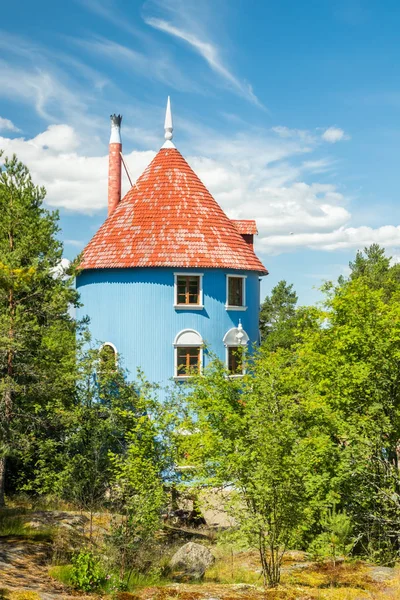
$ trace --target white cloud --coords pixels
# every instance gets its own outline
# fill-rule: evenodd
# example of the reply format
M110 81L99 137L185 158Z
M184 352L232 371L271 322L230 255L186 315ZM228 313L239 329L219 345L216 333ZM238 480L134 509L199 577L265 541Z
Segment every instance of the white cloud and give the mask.
M92 150L100 145L97 136L99 121L93 111L94 103L100 111L103 106L102 91L108 82L105 77L73 57L46 49L21 36L13 35L0 30L0 99L8 99L16 106L22 104L32 109L34 113L49 123L67 123L86 135L87 149Z
M202 57L211 69L229 89L260 108L266 110L253 91L252 87L249 83L238 78L228 66L222 57L223 53L221 27L223 31L223 23L220 22L221 14L215 11L213 4L205 1L201 3L191 0L149 0L145 5L146 13L143 17L145 22L152 27L185 42L198 54ZM218 39L218 43L214 40Z
M262 238L260 244L263 249L271 253L278 253L286 250L293 250L304 247L316 250L323 250L330 251L342 249L357 248L361 248L376 243L385 247L400 247L400 226L387 225L375 228L365 226L357 227L341 227L330 232L320 232L300 233L289 236L278 236L274 235Z
M112 23L116 26L134 35L135 37L145 39L146 37L144 33L134 27L124 14L120 14L114 2L109 0L77 0L78 3L83 5L88 10L104 18L107 22Z
M400 246L400 226L389 225L377 228L351 226L350 200L332 183L321 183L316 179L321 172L332 167L328 159L301 160L302 155L312 153L318 146L318 140L311 142L303 136L281 136L275 132L255 130L237 133L229 139L203 127L183 122L183 127L191 136L191 146L197 153L186 158L226 212L232 218L256 218L260 236L255 244L260 254L275 254L294 251L301 248L330 251L344 248L360 248L375 242L395 248ZM62 208L79 213L93 214L106 208L108 155L85 156L81 135L71 125L51 125L33 139L0 137L0 146L8 156L14 152L30 168L35 182L46 187L48 193L46 201L49 206ZM140 175L156 153L150 151L133 151L124 157L134 180ZM78 246L79 241L69 240L69 244ZM129 187L125 177L124 192Z
M321 136L323 140L328 142L331 143L335 143L342 140L346 140L350 137L345 133L343 129L335 127L329 127L329 128L325 130Z
M311 142L315 142L315 136L309 130L292 129L285 126L276 126L271 129L282 138L298 138L304 141Z
M52 269L52 274L54 279L66 279L68 278L67 274L67 270L68 270L71 264L70 260L64 257L63 257L55 268Z
M75 149L79 146L79 140L73 128L68 125L63 124L59 125L50 125L46 131L38 135L31 140L32 145L37 146L44 149L48 148L57 152L69 152Z
M0 131L5 130L16 132L17 132L21 131L15 126L11 120L4 118L0 117Z
M169 87L183 91L195 91L198 93L203 93L202 88L189 78L185 76L171 58L165 52L153 51L143 53L102 37L99 37L88 40L84 40L80 39L74 40L75 44L88 51L94 53L111 61L118 68L126 72L133 71L148 79L160 81Z
M16 153L19 159L28 166L36 184L44 185L47 191L46 204L51 207L62 208L79 213L93 214L102 210L107 206L107 193L108 159L107 155L99 156L86 156L77 152L81 142L80 138L74 129L67 125L51 125L47 130L32 139L0 137L0 149L4 149L3 161L5 156ZM154 156L154 152L132 152L125 157L132 175L136 179ZM125 177L124 184L124 191L128 190L128 183Z
M261 108L264 108L254 93L250 84L241 81L231 73L229 69L224 65L220 57L217 46L207 41L202 40L192 33L179 28L172 24L164 20L149 17L145 19L146 23L153 27L185 41L203 57L213 71L220 75L228 84L242 96Z

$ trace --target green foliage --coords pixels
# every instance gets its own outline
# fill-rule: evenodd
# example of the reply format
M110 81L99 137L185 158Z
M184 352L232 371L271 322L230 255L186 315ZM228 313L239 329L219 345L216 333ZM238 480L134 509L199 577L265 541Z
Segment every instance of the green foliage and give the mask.
M62 583L66 585L72 585L72 577L73 565L56 565L49 568L49 575L53 578Z
M352 538L352 525L351 520L345 511L337 511L334 506L331 510L326 510L322 516L320 524L323 530L313 541L308 549L314 559L319 559L330 558L335 566L338 556L347 557L353 548L354 542Z
M70 575L70 583L77 589L88 592L97 590L106 582L106 577L100 563L100 559L90 551L86 550L82 550L78 554L74 555L72 562L72 567Z
M227 509L233 514L248 542L259 550L265 579L272 587L279 583L281 561L286 550L296 535L306 515L308 502L309 470L313 460L315 442L314 432L307 429L308 406L300 401L298 376L292 354L287 349L272 353L265 350L254 361L251 375L235 380L228 379L223 365L216 362L194 383L187 399L185 430L192 432L182 440L182 451L197 468L195 477L203 476L203 483L219 489L229 484L231 491L224 496Z
M0 538L6 538L11 537L37 541L53 540L54 530L49 527L38 529L32 527L27 524L27 519L18 514L13 514L8 509L3 509L0 513Z
M166 500L162 479L162 472L166 465L164 458L162 438L158 437L160 421L156 422L151 417L151 409L148 396L148 387L143 385L137 397L135 414L130 419L130 427L126 435L126 452L122 455L114 451L109 453L115 479L112 495L113 506L122 517L114 519L111 533L108 539L115 562L119 567L121 580L134 571L139 571L147 566L143 558L154 544L154 535L161 525L161 513Z
M76 294L70 278L57 275L62 255L62 245L58 239L58 215L45 210L42 206L45 190L34 186L27 168L14 157L6 160L0 172L0 313L0 506L4 501L4 471L6 458L12 456L20 461L19 471L25 479L29 473L22 467L29 462L37 447L45 438L54 436L52 415L72 400L74 376L75 323L68 310L70 305L76 304Z
M364 249L364 252L358 250L354 262L349 262L350 272L350 281L360 277L363 277L365 281L369 282L374 288L378 289L384 285L387 280L388 274L390 270L390 257L385 256L385 250L377 244L372 244L371 246ZM344 283L344 279L340 279L341 283Z
M295 310L295 294L283 281L266 305L278 324L282 318L283 329L276 327L276 332L290 331L290 336L268 343L268 337L254 359L248 376L234 380L228 379L224 366L217 361L200 377L191 382L188 396L179 409L180 414L185 415L183 428L192 435L181 436L181 464L194 466L197 481L215 487L230 487L227 504L249 542L259 548L264 574L270 585L277 584L283 554L289 545L310 544L315 537L314 550L334 555L351 551L349 536L354 534L355 544L353 550L387 562L399 553L400 503L399 452L400 440L400 280L397 267L392 267L379 246L358 254L347 281L342 278L337 285L325 284L326 300L324 308ZM324 512L327 505L337 505L338 511L327 516Z
M279 347L289 348L294 341L294 332L297 324L296 313L296 307L298 298L292 284L288 284L282 279L272 290L271 295L266 297L260 308L260 327L263 343L267 345L269 349L273 350Z
M325 311L321 312L321 322L325 325L318 330L310 330L304 337L304 344L297 350L312 392L331 415L330 437L336 448L336 460L334 475L330 481L331 490L352 519L358 550L373 556L395 557L399 550L397 531L400 527L398 450L400 437L400 317L400 288L396 268L388 266L388 261L378 247L372 247L364 256L359 252L348 280L341 279L338 286L326 286L327 298Z
M114 513L111 531L106 541L111 573L108 584L97 558L87 549L76 555L70 572L76 586L88 592L103 585L115 591L122 583L147 576L155 564L152 556L162 511L167 504L166 489L189 483L224 490L220 497L238 524L236 537L259 551L265 581L272 587L279 583L281 562L287 548L299 545L333 560L352 551L391 565L400 552L400 265L393 265L377 244L357 253L348 277L324 285L325 302L322 308L298 308L294 287L281 280L262 304L260 319L263 344L248 361L247 376L229 379L225 366L215 360L201 377L193 377L182 395L160 404L155 396L155 388L141 378L131 384L110 351L93 349L88 335L70 315L69 306L78 304L71 277L57 274L63 249L58 239L58 215L42 208L45 191L34 186L27 169L13 156L0 171L0 455L0 506L4 500L4 488L40 495L49 494L92 514L106 505ZM0 531L23 535L24 523L18 516L5 522L0 517ZM327 514L325 506L338 507ZM7 479L4 483L6 459L8 463Z

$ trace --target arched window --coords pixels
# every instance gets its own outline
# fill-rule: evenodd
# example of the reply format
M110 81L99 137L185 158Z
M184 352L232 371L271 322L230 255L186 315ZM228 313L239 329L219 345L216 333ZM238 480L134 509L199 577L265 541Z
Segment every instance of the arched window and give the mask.
M114 370L117 362L117 350L114 344L110 342L106 342L101 346L99 350L100 366L100 371L106 370L110 370L108 369Z
M187 329L178 333L174 341L174 359L175 365L174 372L174 376L179 379L188 377L199 374L201 371L203 359L203 341L201 336L196 330Z
M242 327L240 320L237 328L230 329L225 335L223 339L226 349L226 365L231 376L239 376L245 374L245 349L249 341L249 337Z

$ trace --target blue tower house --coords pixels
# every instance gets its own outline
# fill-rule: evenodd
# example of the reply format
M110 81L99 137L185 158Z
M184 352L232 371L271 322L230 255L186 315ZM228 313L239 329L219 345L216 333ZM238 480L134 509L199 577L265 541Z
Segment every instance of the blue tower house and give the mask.
M109 216L84 250L77 285L83 306L80 312L89 316L92 338L106 345L123 358L123 364L134 378L139 367L150 381L165 385L174 379L179 381L202 369L207 363L209 351L224 361L232 375L239 376L244 373L245 366L240 349L258 342L259 336L260 277L268 273L253 251L253 236L257 233L255 221L229 219L176 148L172 141L172 117L168 98L165 126L165 143L141 176L121 201L121 158L120 117L112 115L109 166Z

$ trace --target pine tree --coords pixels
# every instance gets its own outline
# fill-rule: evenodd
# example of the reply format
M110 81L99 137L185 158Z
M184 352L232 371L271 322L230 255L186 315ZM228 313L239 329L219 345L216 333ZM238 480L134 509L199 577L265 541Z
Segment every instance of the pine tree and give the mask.
M69 313L69 306L76 303L76 294L69 280L57 274L62 256L62 243L57 239L58 227L58 214L44 209L42 205L45 195L45 190L34 185L27 168L14 156L5 160L0 172L0 396L0 506L4 504L4 496L7 458L18 452L23 453L48 423L50 414L65 402L72 400L70 392L73 388L75 324Z
M364 248L364 251L357 251L356 257L354 261L349 263L350 271L350 279L353 280L362 276L374 284L374 287L380 287L386 278L390 269L390 263L391 259L385 255L385 249L376 244L373 244L369 247Z
M266 297L261 306L260 315L260 328L263 341L267 341L272 350L277 347L289 347L293 340L293 331L296 324L296 307L298 298L296 293L293 288L293 284L287 284L286 280L281 280L272 290L271 295Z

